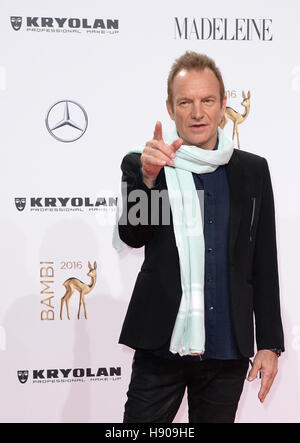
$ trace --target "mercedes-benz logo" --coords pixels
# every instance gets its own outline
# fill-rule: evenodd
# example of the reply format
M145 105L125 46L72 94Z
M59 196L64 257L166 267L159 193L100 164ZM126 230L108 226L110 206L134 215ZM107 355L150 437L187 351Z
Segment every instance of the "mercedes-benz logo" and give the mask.
M47 113L45 121L48 132L57 140L63 142L72 142L78 140L85 132L87 128L88 122L87 114L83 107L78 103L72 100L60 100L51 106ZM70 116L70 115L72 115L72 120Z

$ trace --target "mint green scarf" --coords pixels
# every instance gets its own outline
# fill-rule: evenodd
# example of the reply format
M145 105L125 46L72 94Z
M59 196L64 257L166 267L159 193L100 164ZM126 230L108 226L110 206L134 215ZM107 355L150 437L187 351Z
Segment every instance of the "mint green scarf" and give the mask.
M205 253L204 235L199 201L193 178L192 172L199 174L213 172L220 166L228 163L233 152L233 142L227 138L222 130L218 127L218 137L219 141L217 150L207 150L194 146L182 145L176 154L173 167L165 166L164 168L174 226L175 238L179 256L182 293L181 301L170 342L170 351L182 355L203 354L205 349L204 288ZM118 250L122 249L117 227L115 225L113 243L114 247ZM170 144L179 136L175 132L168 144ZM129 152L141 153L144 148Z

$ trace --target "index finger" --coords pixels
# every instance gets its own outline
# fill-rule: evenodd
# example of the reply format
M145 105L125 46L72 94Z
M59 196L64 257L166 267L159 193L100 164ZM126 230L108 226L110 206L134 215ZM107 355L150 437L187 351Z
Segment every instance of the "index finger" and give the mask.
M162 140L162 125L160 121L157 121L155 126L154 135L153 139L158 141Z

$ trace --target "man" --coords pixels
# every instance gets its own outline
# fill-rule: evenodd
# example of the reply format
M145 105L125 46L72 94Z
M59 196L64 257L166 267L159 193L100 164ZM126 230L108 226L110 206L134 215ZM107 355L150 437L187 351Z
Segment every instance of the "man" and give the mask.
M168 143L163 139L161 122L156 122L153 139L147 142L141 154L132 152L124 157L121 168L127 191L123 196L123 212L118 226L121 240L131 247L145 247L145 259L137 279L121 333L120 342L136 349L123 422L172 422L177 412L186 388L188 393L189 422L234 422L236 412L248 367L249 359L254 353L254 313L257 350L248 380L254 380L261 371L262 379L258 397L263 403L277 372L277 359L284 347L280 311L275 228L273 194L267 162L263 157L235 149L218 127L225 113L226 99L221 72L209 57L193 52L187 52L176 60L169 74L167 110L176 127L176 136ZM166 190L168 197L161 204L171 208L171 222L163 224L161 214L158 223L151 223L153 208L151 200L155 193ZM147 195L146 222L133 222L129 216L136 202L133 196L142 191ZM198 191L199 199L193 208L197 215L196 231L189 231L187 210L190 204L190 195Z

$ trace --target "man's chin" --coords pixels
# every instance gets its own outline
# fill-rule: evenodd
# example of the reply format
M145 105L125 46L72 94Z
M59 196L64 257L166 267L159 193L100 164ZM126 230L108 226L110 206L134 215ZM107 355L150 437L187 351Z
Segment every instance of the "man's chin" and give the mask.
M208 137L208 134L184 134L186 135L180 137L184 140L183 144L192 146L196 146L200 148L210 150L214 148L215 143L217 139L217 135L216 133L216 137Z
M182 139L184 140L183 144L187 145L200 147L205 146L207 141L203 137L199 136L194 136L192 137L187 137Z

